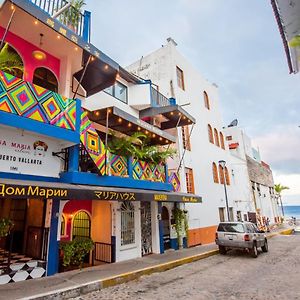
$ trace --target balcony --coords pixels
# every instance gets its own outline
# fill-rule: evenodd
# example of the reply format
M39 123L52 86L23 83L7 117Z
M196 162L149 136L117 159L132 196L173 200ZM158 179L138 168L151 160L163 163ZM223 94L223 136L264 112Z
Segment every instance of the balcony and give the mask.
M83 13L75 7L69 4L70 1L62 0L29 0L41 9L54 19L58 20L62 24L66 26L67 28L71 30L79 36L84 37L87 30L89 33L90 23L90 17L88 11ZM67 7L65 11L57 16L56 17L57 13L65 7ZM89 42L90 38L88 32L87 40L85 41Z

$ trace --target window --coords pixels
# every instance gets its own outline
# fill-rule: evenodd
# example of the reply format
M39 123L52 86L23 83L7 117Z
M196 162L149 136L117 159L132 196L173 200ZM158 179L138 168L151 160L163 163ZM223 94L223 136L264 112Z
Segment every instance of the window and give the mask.
M66 227L66 220L64 215L62 213L61 220L61 230L60 235L63 236L67 233L65 231Z
M213 174L213 178L215 183L219 183L219 180L217 167L215 163L213 163L212 166Z
M209 111L210 107L210 104L208 96L206 91L205 90L203 94L204 96L204 102L205 106Z
M90 227L91 223L89 215L84 211L79 211L75 216L73 220L73 224L72 235L73 238L78 237L90 237Z
M219 173L220 183L223 184L224 184L224 179L225 181L224 177L224 173L223 169L221 165L219 165Z
M220 134L220 142L221 148L225 150L224 137L221 131Z
M227 167L225 167L225 177L226 185L230 185L230 180L229 173Z
M135 242L135 216L134 207L132 203L127 201L128 202L123 202L121 205L121 246L126 245L134 244Z
M58 84L57 80L55 76L49 69L42 67L35 69L33 77L33 84L37 85L44 88L57 93L58 91Z
M105 92L116 98L121 101L125 103L129 102L128 101L127 90L127 86L126 86L121 83L117 81L116 82L113 86L107 87L109 88L104 89L104 93Z
M232 136L226 136L226 140L229 141L233 140L232 139Z
M210 143L214 144L212 143L214 143L213 133L211 125L208 124L208 135Z
M214 130L214 134L215 144L219 147L220 146L218 132L216 128Z
M188 126L184 126L183 128L182 126L182 134L183 148L189 151L191 151L190 135Z
M224 232L231 232L240 233L244 233L245 231L243 224L239 223L222 223L224 224L219 224L217 231Z
M182 70L178 67L176 67L177 79L178 86L183 90L185 90L184 81L184 75Z
M7 43L6 42L0 52L0 60L4 62L5 61L4 65L2 62L1 67L2 71L10 74L19 78L23 78L23 73L24 67L22 59L14 48Z
M242 221L242 218L241 211L238 211L236 212L237 216L237 221Z
M195 194L193 193L195 193L194 189L194 185L193 170L190 168L185 168L186 179L187 193Z
M225 208L219 207L219 214L220 222L225 222Z
M230 221L234 221L234 214L233 207L229 207L229 215Z

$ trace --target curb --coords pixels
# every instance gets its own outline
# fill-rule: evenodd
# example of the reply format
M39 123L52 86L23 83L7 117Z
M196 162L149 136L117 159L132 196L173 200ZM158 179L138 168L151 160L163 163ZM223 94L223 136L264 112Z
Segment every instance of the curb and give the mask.
M144 275L149 275L153 273L161 272L189 263L203 259L218 254L220 250L216 249L199 254L175 260L165 263L146 268L133 271L106 278L99 280L63 289L42 294L40 294L24 298L20 298L25 300L36 299L40 300L51 299L66 299L79 296L85 294L98 290L131 281L139 278Z

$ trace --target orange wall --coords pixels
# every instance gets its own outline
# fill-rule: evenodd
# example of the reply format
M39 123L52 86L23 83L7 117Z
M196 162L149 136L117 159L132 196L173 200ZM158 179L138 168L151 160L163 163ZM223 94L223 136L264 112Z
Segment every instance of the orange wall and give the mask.
M214 226L192 229L188 231L188 247L194 246L198 245L203 244L213 243L215 240L215 234L217 227L217 225L214 225Z

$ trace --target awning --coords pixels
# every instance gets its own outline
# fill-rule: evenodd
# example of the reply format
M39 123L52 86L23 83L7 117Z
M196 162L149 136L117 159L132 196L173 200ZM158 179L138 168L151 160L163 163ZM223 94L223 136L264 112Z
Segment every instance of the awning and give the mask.
M176 141L176 138L172 135L144 121L139 119L120 109L116 107L110 107L88 112L88 116L90 120L106 127L107 111L109 112L108 123L108 128L109 128L127 135L130 135L136 132L140 131L144 133L149 137L151 144L158 145L163 145L173 143Z
M179 126L183 126L190 125L196 123L196 120L187 112L180 106L178 105L168 105L170 106L155 107L151 107L140 111L140 118L159 116L161 116L161 129L163 130L173 128L175 128Z
M76 185L54 182L25 181L19 180L12 180L0 179L0 199L3 198L15 199L20 198L38 198L58 200L90 200L113 201L138 201L171 202L194 203L202 203L202 198L193 194L170 192L157 191L133 189L119 188L93 186L81 185Z

